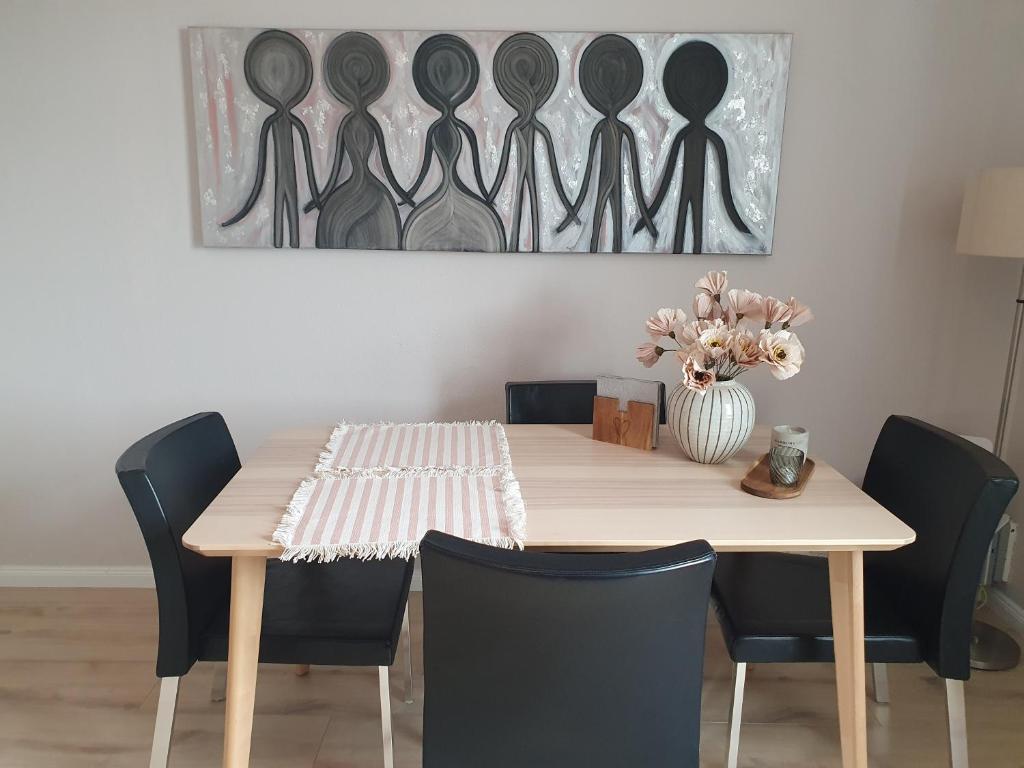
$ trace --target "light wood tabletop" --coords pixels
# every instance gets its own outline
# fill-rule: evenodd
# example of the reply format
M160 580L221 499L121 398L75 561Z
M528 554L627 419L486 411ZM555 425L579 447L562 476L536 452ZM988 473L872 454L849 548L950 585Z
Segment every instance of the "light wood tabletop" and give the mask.
M758 426L747 446L726 464L711 466L689 462L669 432L663 428L658 450L644 451L590 440L590 425L506 425L513 469L520 483L527 513L527 547L576 549L642 549L705 538L718 550L761 551L815 551L828 553L842 754L844 768L867 768L864 646L863 551L895 549L913 542L915 533L820 458L804 493L796 499L774 500L751 496L740 489L740 479L767 449L769 429ZM233 557L224 765L233 768L248 766L260 635L266 559L282 553L271 537L300 481L311 473L331 431L331 426L292 429L272 436L251 458L182 538L185 546L204 555Z
M514 471L519 480L527 510L527 545L532 547L651 548L704 537L718 550L891 550L912 542L915 533L820 458L804 495L791 500L772 500L751 496L740 489L740 480L752 464L767 450L770 429L758 426L747 446L726 464L711 466L687 461L671 434L663 427L658 450L645 451L589 440L590 425L507 425L506 429ZM228 556L258 554L273 558L282 552L271 536L300 481L311 473L332 429L325 426L289 430L275 434L246 462L245 466L184 536L184 546L206 555Z

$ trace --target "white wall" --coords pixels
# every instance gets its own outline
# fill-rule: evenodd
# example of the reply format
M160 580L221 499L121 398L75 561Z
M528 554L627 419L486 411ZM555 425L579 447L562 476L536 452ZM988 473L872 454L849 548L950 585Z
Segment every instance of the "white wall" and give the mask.
M660 306L688 305L694 280L708 268L727 268L736 284L805 300L819 319L801 332L810 356L803 374L783 384L758 371L749 378L763 421L808 424L815 450L856 480L862 472L874 435L887 413L912 413L965 433L992 434L1017 271L1013 264L953 254L962 184L969 172L991 164L1024 164L1023 3L1008 2L681 2L653 0L643 4L549 0L356 3L212 0L169 3L3 0L0 28L0 161L5 183L0 186L0 312L4 357L0 388L0 564L131 565L147 561L139 535L113 475L114 458L135 438L158 425L201 409L221 409L235 433L243 459L272 429L338 419L500 417L505 379L642 373L631 358L647 314ZM795 33L774 254L770 257L515 255L208 250L195 246L195 192L183 28L203 25L634 30L789 31Z

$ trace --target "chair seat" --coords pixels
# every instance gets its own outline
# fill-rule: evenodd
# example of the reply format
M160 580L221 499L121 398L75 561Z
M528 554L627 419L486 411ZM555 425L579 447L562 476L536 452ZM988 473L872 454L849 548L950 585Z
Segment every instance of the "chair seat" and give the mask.
M827 558L771 553L719 554L711 593L732 661L740 663L806 662L834 662L834 656ZM865 578L865 660L874 663L915 663L923 660L919 641L893 602L890 593L873 586L867 572Z
M394 661L412 574L410 564L404 559L366 561L340 560L329 563L289 563L276 560L268 560L259 662L270 663L358 666L388 666ZM226 605L212 621L201 642L200 660L222 661L227 659L229 610Z

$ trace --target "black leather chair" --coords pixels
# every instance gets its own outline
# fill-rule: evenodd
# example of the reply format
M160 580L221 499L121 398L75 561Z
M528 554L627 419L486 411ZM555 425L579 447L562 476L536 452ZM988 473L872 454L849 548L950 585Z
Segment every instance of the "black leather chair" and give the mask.
M219 413L200 413L162 428L133 444L116 462L116 473L133 509L149 551L158 597L159 633L156 673L162 680L150 766L162 768L167 764L179 680L198 661L226 661L231 559L204 557L183 547L181 537L241 467L229 430ZM413 561L391 560L366 561L344 560L329 563L287 563L272 559L267 566L260 659L260 663L379 666L385 758L388 768L393 764L387 670L395 659L413 571Z
M916 531L916 542L897 551L865 554L865 658L880 673L888 663L927 663L946 683L951 762L955 768L967 768L967 754L963 683L970 675L971 626L977 588L986 552L999 520L1019 484L1015 473L993 454L957 436L913 418L894 415L887 420L877 440L864 480L863 490ZM736 767L744 681L747 663L834 662L827 560L808 556L755 553L720 555L713 588L713 598L729 653L736 666L727 767ZM882 678L876 677L876 699Z
M593 400L597 392L596 380L506 382L506 424L590 424L593 420ZM666 424L665 387L662 383L659 389L661 424Z
M549 554L496 549L431 531L420 547L424 592L424 676L423 768L677 768L698 765L702 674L706 615L715 556L706 541L692 542L658 550L625 554Z

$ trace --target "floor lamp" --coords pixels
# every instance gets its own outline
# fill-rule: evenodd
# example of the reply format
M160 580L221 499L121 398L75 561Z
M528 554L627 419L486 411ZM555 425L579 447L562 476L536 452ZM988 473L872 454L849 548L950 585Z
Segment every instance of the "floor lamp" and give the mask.
M957 244L957 253L1020 259L1024 263L1024 168L995 168L986 170L967 184ZM1020 649L1012 637L987 623L975 620L970 664L975 668L993 670L1013 668L1019 662ZM994 453L1005 460L1007 423L1013 395L1018 353L1024 318L1024 265L1022 267L1003 388L994 443Z

